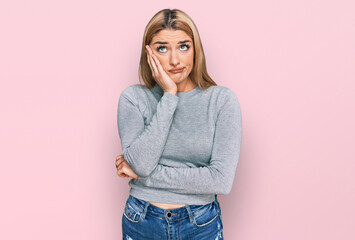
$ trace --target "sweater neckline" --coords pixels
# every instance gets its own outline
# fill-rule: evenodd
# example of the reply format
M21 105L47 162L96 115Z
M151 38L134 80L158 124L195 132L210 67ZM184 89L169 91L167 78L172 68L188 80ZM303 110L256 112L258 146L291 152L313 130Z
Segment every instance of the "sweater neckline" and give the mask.
M178 90L177 94L177 98L178 97L182 99L188 98L194 95L198 92L199 92L200 88L197 84L197 86L195 88L189 91L185 92L179 92ZM156 83L152 89L152 91L159 93L162 96L164 94L164 90L160 87L160 85Z

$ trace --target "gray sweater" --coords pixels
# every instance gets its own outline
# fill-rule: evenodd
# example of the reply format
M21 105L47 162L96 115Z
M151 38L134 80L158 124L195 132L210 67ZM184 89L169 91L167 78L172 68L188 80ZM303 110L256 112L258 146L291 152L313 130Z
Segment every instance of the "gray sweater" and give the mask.
M229 88L221 86L212 86L205 90L198 87L186 92L177 92L177 96L165 91L157 84L151 89L143 85L136 84L128 87L120 95L117 114L118 128L124 158L138 176L138 180L131 179L129 183L131 195L144 200L165 203L199 205L210 203L215 199L215 194L229 194L232 188L241 148L242 124L241 109L236 95Z

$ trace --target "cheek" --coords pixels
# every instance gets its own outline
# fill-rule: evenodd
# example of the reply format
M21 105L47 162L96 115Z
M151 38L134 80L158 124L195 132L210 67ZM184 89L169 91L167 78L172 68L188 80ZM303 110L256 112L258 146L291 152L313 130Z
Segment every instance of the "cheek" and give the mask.
M159 62L162 66L164 69L167 64L168 60L165 58L164 57L155 55L157 58Z
M185 62L189 65L190 65L191 68L192 66L194 61L193 58L194 57L193 52L192 53L186 56L186 61Z

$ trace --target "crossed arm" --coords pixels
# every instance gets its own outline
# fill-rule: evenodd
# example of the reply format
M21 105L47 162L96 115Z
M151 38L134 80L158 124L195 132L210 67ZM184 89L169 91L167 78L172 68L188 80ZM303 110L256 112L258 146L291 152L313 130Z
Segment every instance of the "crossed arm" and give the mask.
M122 92L119 100L117 113L118 127L124 158L136 174L142 177L147 176L154 170L158 163L164 148L172 121L174 113L178 103L178 97L168 92L165 92L158 103L156 111L149 125L145 126L143 117L138 107L134 89L135 86L130 86Z
M216 123L214 139L210 164L205 167L170 167L158 163L166 141L166 139L171 123L166 117L166 122L160 120L159 124L166 124L166 132L162 131L157 131L158 122L152 122L162 113L158 110L167 110L162 108L158 108L149 126L141 132L135 131L136 136L131 136L131 140L133 144L126 143L123 147L123 154L128 163L139 176L137 181L146 186L165 189L173 192L185 194L229 194L231 190L234 181L235 173L239 158L241 145L242 127L240 106L237 98L232 91L229 90L228 98L219 112ZM128 123L132 126L122 126L119 128L122 143L124 138L129 139L128 135L122 134L125 130L131 134L133 129L137 129L137 125L131 125L139 123L138 119L143 117L136 112L131 110L130 116L137 120L133 123ZM142 147L149 142L143 142L151 140L144 131L148 131L156 141L148 143L150 147ZM123 113L119 108L119 122L123 120L122 113L127 117L127 112ZM147 156L154 153L147 150L152 148L160 151L154 155ZM161 101L166 100L162 97ZM131 156L135 154L136 158ZM126 156L131 158L126 159ZM162 135L157 134L158 132Z

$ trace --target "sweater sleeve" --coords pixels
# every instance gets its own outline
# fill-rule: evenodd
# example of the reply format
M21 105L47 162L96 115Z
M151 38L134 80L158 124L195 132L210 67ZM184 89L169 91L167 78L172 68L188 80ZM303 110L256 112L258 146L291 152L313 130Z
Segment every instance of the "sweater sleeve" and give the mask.
M240 106L236 95L229 89L228 99L223 106L220 111L217 118L211 158L208 166L202 167L171 167L159 164L149 176L140 178L135 181L140 181L143 185L154 188L165 189L176 193L187 194L222 194L227 195L231 191L239 158L241 146L242 128L242 122Z
M117 118L118 130L121 141L123 156L134 172L140 177L148 176L156 167L163 151L172 122L174 113L178 103L178 97L165 91L158 104L156 110L149 125L145 126L144 119L142 114L139 109L135 94L136 94L134 87L131 86L123 91L119 99L117 114Z

